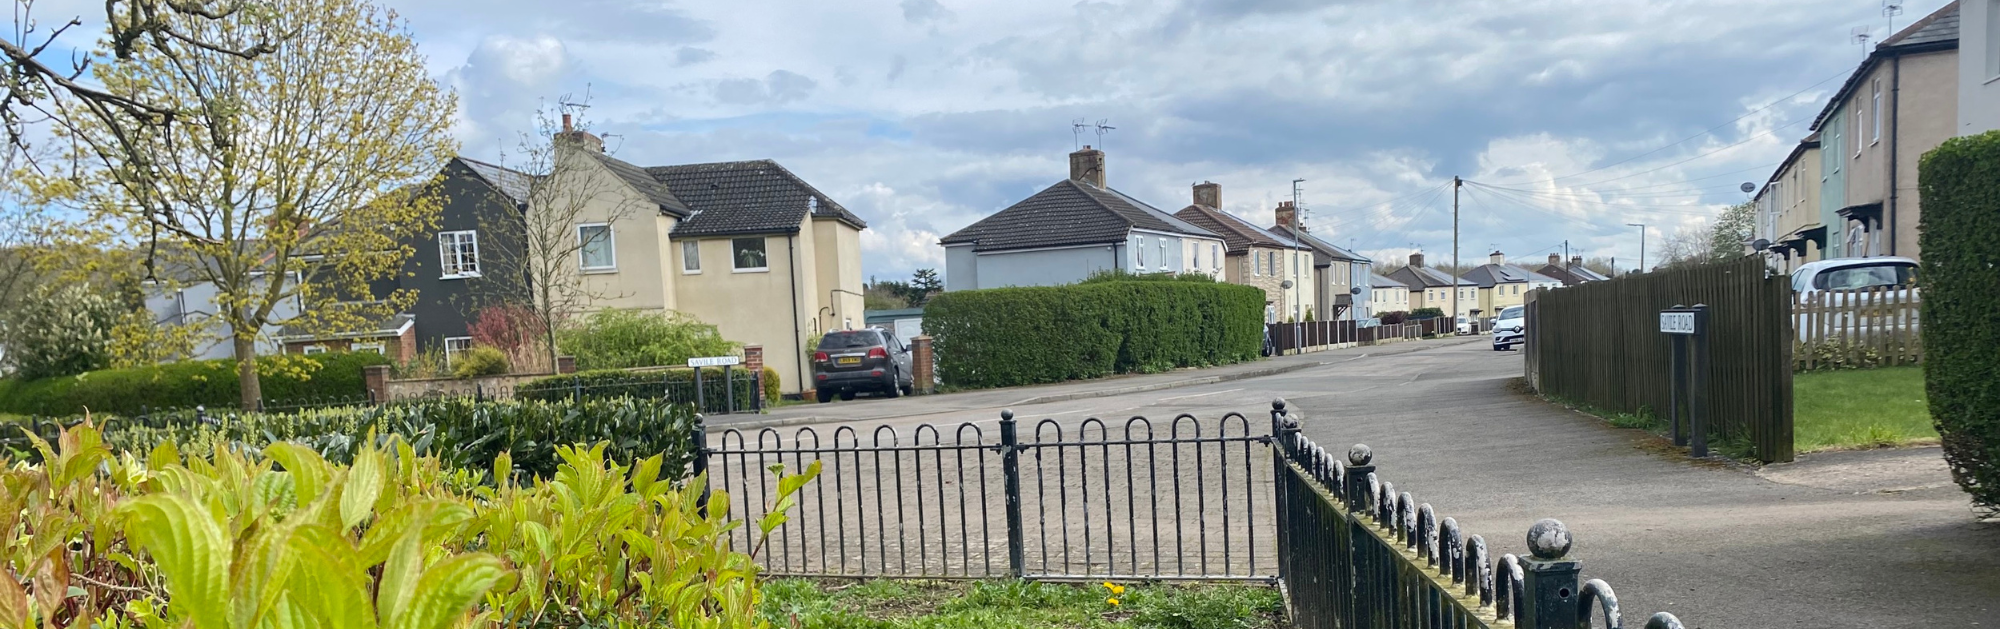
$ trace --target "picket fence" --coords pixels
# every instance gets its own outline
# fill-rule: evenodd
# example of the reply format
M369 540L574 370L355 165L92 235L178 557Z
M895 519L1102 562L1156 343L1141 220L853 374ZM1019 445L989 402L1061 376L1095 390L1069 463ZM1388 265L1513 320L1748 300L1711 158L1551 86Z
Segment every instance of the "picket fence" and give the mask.
M1795 370L1806 371L1829 368L1916 364L1921 362L1923 354L1919 331L1920 295L1913 289L1879 287L1862 290L1825 291L1795 295L1792 310L1796 341L1793 357Z

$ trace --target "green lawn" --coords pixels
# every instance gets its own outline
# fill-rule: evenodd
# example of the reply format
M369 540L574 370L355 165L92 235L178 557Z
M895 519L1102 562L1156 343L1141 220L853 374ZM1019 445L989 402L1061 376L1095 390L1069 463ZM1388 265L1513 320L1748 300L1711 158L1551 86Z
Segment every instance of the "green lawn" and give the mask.
M1125 590L1117 596L1101 584L1062 584L1019 581L983 581L961 582L876 580L857 581L782 579L765 584L760 611L775 629L1005 629L1052 628L1262 629L1283 627L1280 598L1275 589L1236 585L1177 586L1118 583Z
M1922 369L1919 365L1870 369L1803 373L1794 376L1795 449L1800 452L1831 449L1893 446L1932 442L1938 439L1927 408Z

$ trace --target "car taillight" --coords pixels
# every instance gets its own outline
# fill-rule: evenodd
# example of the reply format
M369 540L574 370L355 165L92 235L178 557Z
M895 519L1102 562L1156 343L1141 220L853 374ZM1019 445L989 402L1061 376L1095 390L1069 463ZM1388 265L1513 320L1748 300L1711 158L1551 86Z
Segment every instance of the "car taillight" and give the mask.
M888 356L886 348L880 347L870 348L867 354L868 357L873 358L887 358Z
M825 352L815 352L813 356L813 360L819 362L825 362L829 360L829 355Z

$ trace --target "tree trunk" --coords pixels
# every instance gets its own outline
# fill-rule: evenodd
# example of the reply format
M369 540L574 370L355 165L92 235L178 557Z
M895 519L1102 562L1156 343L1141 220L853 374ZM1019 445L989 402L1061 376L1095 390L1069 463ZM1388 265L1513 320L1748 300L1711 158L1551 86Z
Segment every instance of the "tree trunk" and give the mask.
M257 411L261 397L261 385L255 363L256 353L255 337L238 332L233 335L234 354L237 364L240 392L241 408L246 411Z

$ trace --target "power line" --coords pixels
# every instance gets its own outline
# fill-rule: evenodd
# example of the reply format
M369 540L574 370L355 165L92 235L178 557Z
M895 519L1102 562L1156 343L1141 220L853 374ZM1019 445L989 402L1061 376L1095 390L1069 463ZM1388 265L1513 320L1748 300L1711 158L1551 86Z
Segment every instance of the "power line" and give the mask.
M1714 210L1702 210L1699 206L1688 204L1672 204L1614 203L1576 198L1550 197L1484 185L1477 185L1482 190L1523 205L1528 205L1532 202L1563 204L1581 204L1622 209L1643 210L1658 213L1674 213L1698 216L1713 216Z
M1630 178L1662 170L1704 158L1739 147L1763 137L1772 135L1781 130L1806 122L1808 118L1802 118L1792 122L1781 125L1720 148L1682 160L1654 168L1625 175L1584 184L1576 184L1577 187L1587 187Z

